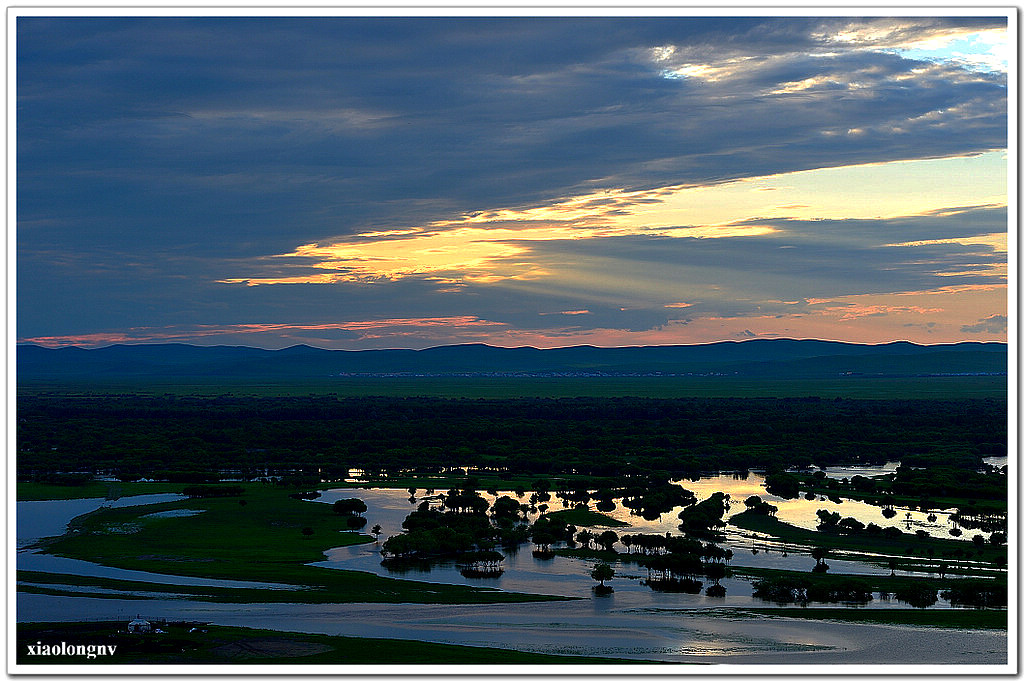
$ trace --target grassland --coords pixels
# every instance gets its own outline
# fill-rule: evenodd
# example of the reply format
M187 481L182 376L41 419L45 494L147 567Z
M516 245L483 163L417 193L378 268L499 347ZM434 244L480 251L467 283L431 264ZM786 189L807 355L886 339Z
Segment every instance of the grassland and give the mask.
M17 663L22 664L73 664L84 670L89 665L124 664L182 665L197 664L233 664L369 665L379 669L381 665L450 665L454 664L525 665L639 663L608 658L551 655L510 650L394 639L365 638L298 633L187 623L161 624L164 634L130 635L125 632L127 622L19 624L17 634ZM90 659L81 656L45 657L28 655L28 645L60 643L94 645L116 645L115 655Z
M564 481L593 480L592 476L572 474L514 474L501 478L497 472L482 470L475 471L470 475L446 475L396 476L368 478L359 482L335 482L325 483L324 487L335 488L403 489L416 488L418 496L428 489L438 490L461 489L466 487L468 478L473 478L475 490L492 490L500 492L510 492L521 485L527 494L532 493L531 485L538 480L544 480L553 483Z
M869 399L916 398L924 399L1005 398L1007 393L1006 376L950 376L883 378L855 376L826 379L756 379L724 377L643 377L628 377L342 377L293 381L254 381L211 379L207 380L155 381L151 380L70 382L19 381L17 395L81 396L129 394L140 395L209 396L229 395L240 396L416 396L484 398L551 397L617 397L630 396L660 398L689 397L795 397L812 396Z
M738 608L734 610L721 610L716 613L725 616L734 616L748 613L760 617L772 617L860 623L922 626L940 628L1006 630L1008 625L1008 614L1006 610L942 609L921 609L889 608L873 610L842 608L787 607L789 608Z
M996 581L989 579L981 579L959 578L955 580L928 576L872 574L864 575L859 574L855 575L840 573L817 573L782 569L741 566L730 566L729 570L732 575L753 579L762 578L794 578L805 584L826 587L840 587L845 582L852 579L867 585L872 591L894 593L900 590L918 587L928 587L940 590L949 588L952 583L961 584L992 585Z
M295 585L297 590L277 593L261 590L253 600L287 600L291 602L376 602L477 603L546 600L553 598L458 586L441 585L385 578L367 573L310 566L306 563L322 561L325 549L374 541L367 535L344 531L345 519L333 513L330 505L296 500L281 489L261 484L248 484L242 498L190 499L141 507L102 509L75 519L66 535L45 543L47 552L110 566L167 574ZM152 514L181 510L202 511L189 517L159 517Z
M581 527L626 527L630 524L615 519L604 514L583 508L574 508L550 512L546 514L550 518Z
M17 501L65 500L91 498L116 498L109 495L111 490L117 490L116 497L162 493L180 493L189 483L143 482L124 483L92 481L82 485L70 486L32 482L16 482ZM440 490L461 489L467 485L467 476L457 475L434 476L373 478L358 482L332 481L319 485L320 489L362 488L367 489L401 489L416 488L419 495L428 489ZM508 493L521 484L528 492L532 483L541 479L551 482L567 480L585 480L591 478L581 475L517 475L502 479L494 472L483 472L470 476L476 479L475 488L481 490L492 490Z
M34 482L18 482L16 488L16 497L18 501L64 500L90 498L118 498L124 496L164 493L181 493L186 484L178 483L148 482L112 482L90 481L80 485L62 485Z
M801 481L801 495L810 492L821 498L837 497L847 499L863 501L881 506L904 506L912 509L920 507L924 510L932 507L939 508L949 508L954 507L967 510L978 500L953 494L942 496L940 501L924 502L921 497L905 494L884 494L853 489L846 485L840 489L829 488L811 475L803 474L797 474ZM1007 507L1007 499L985 499L983 503L986 507L1005 511Z
M973 544L957 540L934 538L924 538L909 534L894 538L864 533L843 535L820 532L797 527L774 518L748 511L731 516L729 523L737 527L767 534L782 541L807 546L819 546L838 551L866 552L899 556L909 555L911 549L917 557L922 557L930 549L929 559L951 554L958 549L974 551L975 556L971 559L995 564L1001 558L1004 565L1007 554L1006 547L986 546L983 553L979 553ZM863 557L863 559L877 562L879 558ZM859 558L857 554L843 557Z
M21 592L65 596L74 595L101 598L132 600L167 599L185 597L191 600L240 603L269 602L294 602L303 596L296 596L293 590L275 590L259 588L238 588L195 586L160 583L23 570L18 570L17 575L17 590Z

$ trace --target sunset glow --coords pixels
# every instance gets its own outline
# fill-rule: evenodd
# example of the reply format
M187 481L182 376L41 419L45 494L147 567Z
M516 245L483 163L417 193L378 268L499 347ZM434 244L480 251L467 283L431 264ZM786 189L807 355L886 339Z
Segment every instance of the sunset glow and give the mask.
M585 19L586 31L569 19L444 19L363 21L341 17L275 22L246 21L21 18L18 22L18 341L54 346L172 341L283 346L305 342L327 348L414 347L467 342L518 345L697 343L751 337L812 337L863 342L1006 340L1014 253L1008 238L1013 156L1008 144L1008 97L1014 74L1006 17L864 17ZM538 48L534 30L549 36Z

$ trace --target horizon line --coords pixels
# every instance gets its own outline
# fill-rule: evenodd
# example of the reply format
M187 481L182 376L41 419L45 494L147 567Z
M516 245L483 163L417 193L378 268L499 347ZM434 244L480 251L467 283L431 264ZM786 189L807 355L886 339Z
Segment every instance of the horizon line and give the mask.
M874 343L812 338L776 337L778 338L758 338L728 339L698 343L692 343L604 346L589 344L568 345L545 348L528 345L508 346L477 342L453 343L429 346L421 348L399 347L348 349L340 348L324 348L302 343L276 348L271 348L239 344L235 345L225 344L204 345L179 341L159 342L114 343L92 347L72 344L54 347L29 341L15 342L15 348L26 347L35 347L47 350L74 349L88 351L107 349L115 347L164 346L183 346L197 348L239 348L277 352L297 348L307 348L329 352L365 352L404 351L419 352L445 348L468 347L484 347L505 350L530 349L540 351L588 348L607 350L657 348L699 347L731 343L736 344L782 341L797 342L816 342L869 347L878 347L887 345L906 344L922 347L937 347L970 344L988 345L993 344L1009 345L1008 341L974 340L966 340L928 344L902 339Z

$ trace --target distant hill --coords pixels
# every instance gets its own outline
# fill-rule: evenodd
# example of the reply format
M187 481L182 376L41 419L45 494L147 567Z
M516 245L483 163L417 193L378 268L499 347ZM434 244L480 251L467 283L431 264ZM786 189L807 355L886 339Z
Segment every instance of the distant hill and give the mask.
M760 339L692 345L605 348L580 346L551 349L495 347L481 344L454 345L418 350L324 350L302 345L276 350L234 346L196 346L180 344L115 345L96 349L69 348L51 349L33 345L17 346L17 377L19 381L139 378L159 379L213 377L240 379L297 379L349 375L536 375L722 375L764 378L826 378L844 375L901 376L968 374L1004 374L1007 370L1007 344L970 342L940 345L922 345L906 342L873 345L814 340Z

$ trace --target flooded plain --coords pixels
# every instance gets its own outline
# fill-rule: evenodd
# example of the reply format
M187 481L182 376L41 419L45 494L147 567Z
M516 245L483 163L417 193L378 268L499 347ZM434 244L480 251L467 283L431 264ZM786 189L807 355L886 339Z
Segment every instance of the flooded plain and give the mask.
M438 563L422 568L393 569L381 565L380 546L388 537L402 533L401 521L422 501L422 495L411 503L406 489L326 489L320 498L306 503L332 503L343 498L361 498L368 507L368 527L378 523L382 530L379 542L335 548L325 552L325 560L314 564L326 568L360 570L380 575L438 583L494 587L510 591L591 598L593 581L588 574L597 561L562 556L546 559L534 558L529 543L507 554L502 564L504 572L500 577L483 579L463 576L454 562ZM667 606L693 608L725 606L740 607L764 607L772 604L753 597L751 581L740 577L729 577L721 580L727 594L723 599L697 594L655 592L642 583L648 572L638 565L615 564L616 576L612 581L617 602L639 607ZM730 494L733 501L727 517L744 509L742 500L755 493L779 507L778 518L812 529L817 525L815 510L822 507L832 508L836 504L820 505L816 501L780 499L764 492L760 475L752 474L745 478L723 475L682 483L702 500L717 490ZM806 550L775 544L728 525L723 546L734 550L730 565L810 572L816 561ZM612 528L617 534L680 534L676 509L657 520L645 520L621 506L605 514L630 525ZM889 568L864 562L828 558L832 574L888 575ZM908 607L895 600L876 598L861 607L874 609ZM861 503L855 512L875 515L888 526L877 507ZM950 607L941 597L934 608ZM927 574L900 570L900 575L923 575ZM615 549L624 553L627 549L618 542ZM495 495L481 493L490 503Z
M393 572L381 566L378 542L328 550L318 566L327 569L352 569L427 582L465 584L513 591L577 597L572 601L492 605L343 604L211 603L183 599L125 600L97 591L106 598L17 593L17 621L67 621L130 618L138 615L301 632L405 639L509 648L526 651L682 662L753 664L954 664L1001 665L1007 662L1007 635L1001 631L940 630L922 627L828 622L754 616L734 609L773 605L752 597L750 582L740 578L724 578L725 598L654 592L641 583L647 571L635 566L617 565L611 596L592 596L591 561L558 556L551 560L535 560L528 544L506 556L502 577L484 580L463 577L453 565L439 566L427 572ZM18 569L130 579L151 583L220 586L258 586L249 582L180 577L107 567L23 549L18 552ZM703 499L716 490L729 493L733 501L731 513L742 510L742 500L754 493L779 507L778 518L811 528L816 508L832 508L827 501L782 500L764 492L759 475L745 477L719 476L682 484ZM108 502L93 500L18 503L18 543L21 547L40 538L62 533L72 518ZM336 499L358 497L367 503L368 526L382 525L381 541L400 532L403 519L416 507L405 490L335 489L308 503L333 503ZM731 564L809 571L815 560L804 552L784 551L730 528L725 542L736 554ZM678 533L676 511L649 522L620 507L608 514L631 525L614 530L622 533ZM872 514L868 520L882 525L879 507L844 500L839 509L843 515ZM829 559L834 572L865 573L889 571L864 563ZM156 503L174 499L179 495L150 495L119 500L116 505ZM899 602L874 599L863 608L907 607ZM942 600L934 608L950 607Z
M86 619L130 619L137 616L209 622L222 625L267 628L284 631L412 640L516 649L523 651L687 663L754 665L886 665L885 672L927 673L930 665L1005 665L1007 661L1007 633L905 626L812 621L751 616L724 608L715 610L636 607L622 604L618 593L608 598L558 602L492 605L342 604L220 604L183 601L132 601L58 597L18 592L18 612L46 614L31 621L76 621Z

